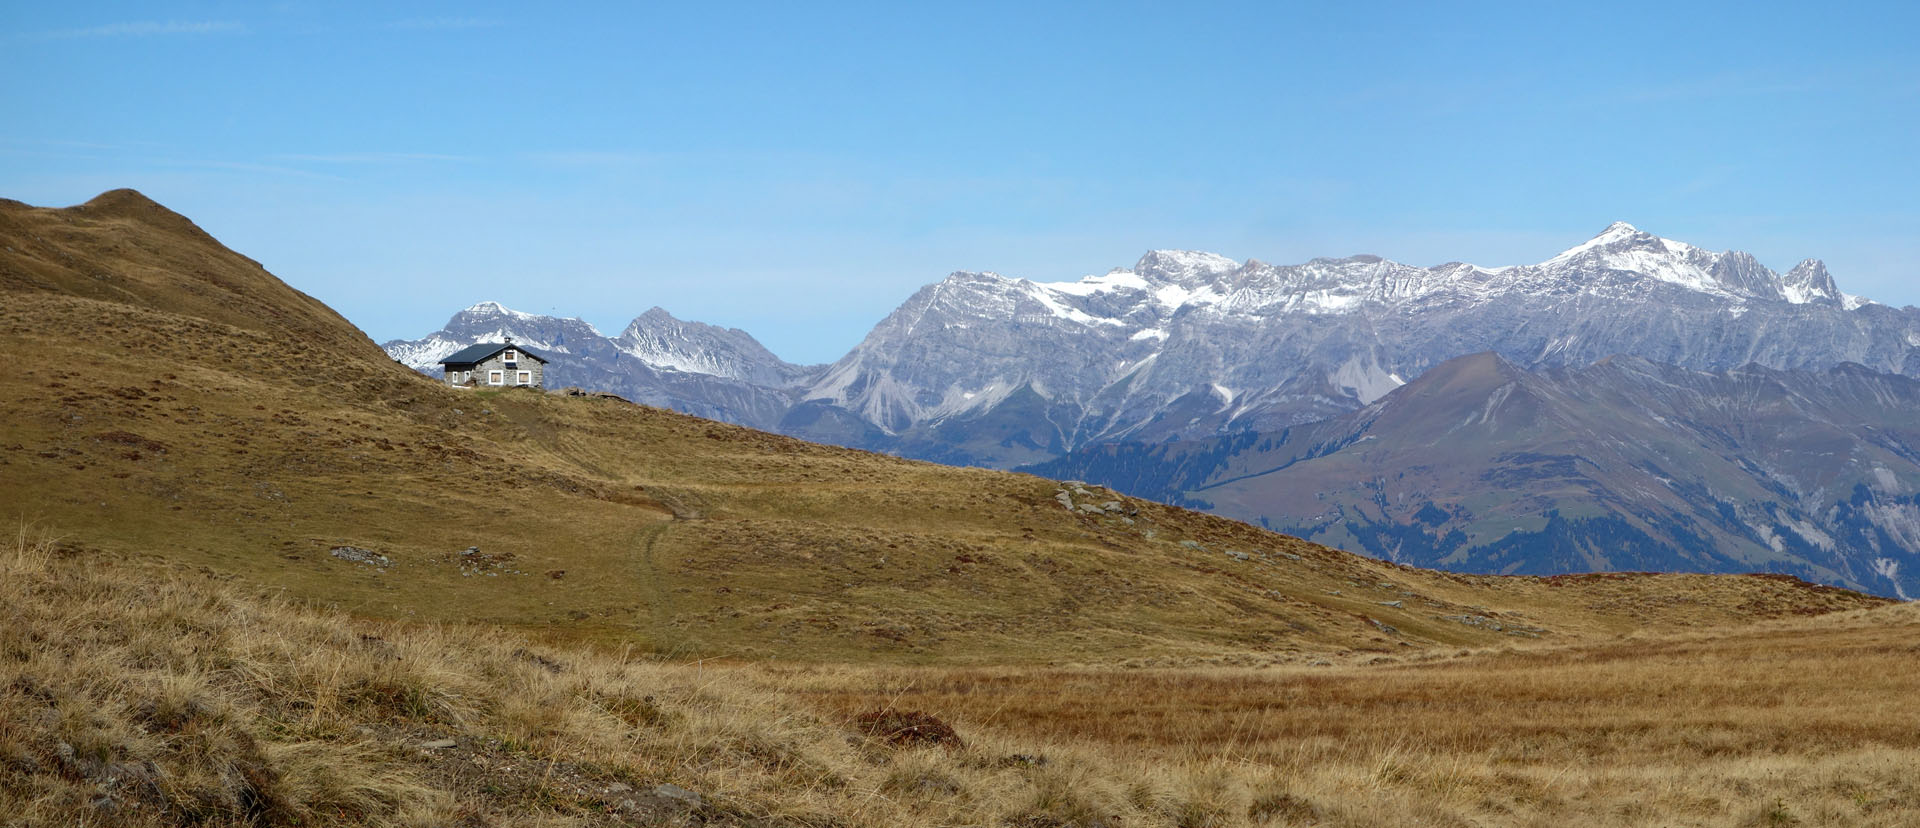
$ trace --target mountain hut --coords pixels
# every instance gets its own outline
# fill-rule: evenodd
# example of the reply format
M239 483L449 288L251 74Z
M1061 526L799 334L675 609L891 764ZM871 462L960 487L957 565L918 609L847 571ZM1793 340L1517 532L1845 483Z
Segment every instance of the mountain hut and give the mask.
M443 368L445 382L454 387L525 387L542 388L544 378L544 366L549 360L538 353L513 343L509 336L501 343L480 343L462 349L439 361Z

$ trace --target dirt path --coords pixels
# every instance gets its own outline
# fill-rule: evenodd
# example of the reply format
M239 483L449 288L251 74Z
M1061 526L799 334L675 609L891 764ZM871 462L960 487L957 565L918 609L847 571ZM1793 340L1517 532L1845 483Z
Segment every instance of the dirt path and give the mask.
M669 592L662 586L661 572L657 559L660 540L670 531L672 521L660 521L639 529L630 545L635 552L633 563L645 603L646 620L641 630L646 637L648 646L657 653L668 653L677 647L680 641L671 634L669 623L673 615L669 606Z

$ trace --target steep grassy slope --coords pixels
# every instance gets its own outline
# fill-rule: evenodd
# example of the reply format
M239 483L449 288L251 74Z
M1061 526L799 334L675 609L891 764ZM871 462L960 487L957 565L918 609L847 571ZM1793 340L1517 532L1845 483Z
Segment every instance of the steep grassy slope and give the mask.
M1497 579L1424 572L1363 559L1225 520L1026 476L937 466L797 441L608 399L448 389L393 362L346 321L136 192L114 191L76 209L0 206L0 344L22 358L7 378L7 417L0 435L0 498L82 546L206 567L369 616L512 625L661 652L758 658L1027 663L1130 659L1286 661L1343 651L1383 652L1728 622L1866 606L1875 599L1773 579L1681 577Z

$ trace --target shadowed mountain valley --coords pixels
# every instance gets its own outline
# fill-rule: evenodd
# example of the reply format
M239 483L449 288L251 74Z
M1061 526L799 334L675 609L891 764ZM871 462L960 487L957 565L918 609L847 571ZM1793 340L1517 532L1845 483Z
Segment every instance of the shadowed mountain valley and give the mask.
M1582 570L1774 571L1899 597L1920 594L1920 394L1920 381L1848 364L1815 374L1751 367L1715 372L1688 370L1633 357L1613 357L1582 368L1526 371L1489 352L1448 361L1369 407L1333 419L1280 431L1156 445L1119 445L1086 450L1032 470L1102 481L1134 494L1199 507L1330 544L1409 564L1470 571L1543 574Z

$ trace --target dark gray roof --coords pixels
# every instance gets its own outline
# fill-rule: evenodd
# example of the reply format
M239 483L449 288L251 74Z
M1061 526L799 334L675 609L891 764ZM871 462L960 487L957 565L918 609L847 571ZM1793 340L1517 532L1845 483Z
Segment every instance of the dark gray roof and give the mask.
M467 347L439 361L442 365L462 365L477 364L508 348L513 348L523 355L545 364L551 360L539 353L522 345L502 343L482 343Z

